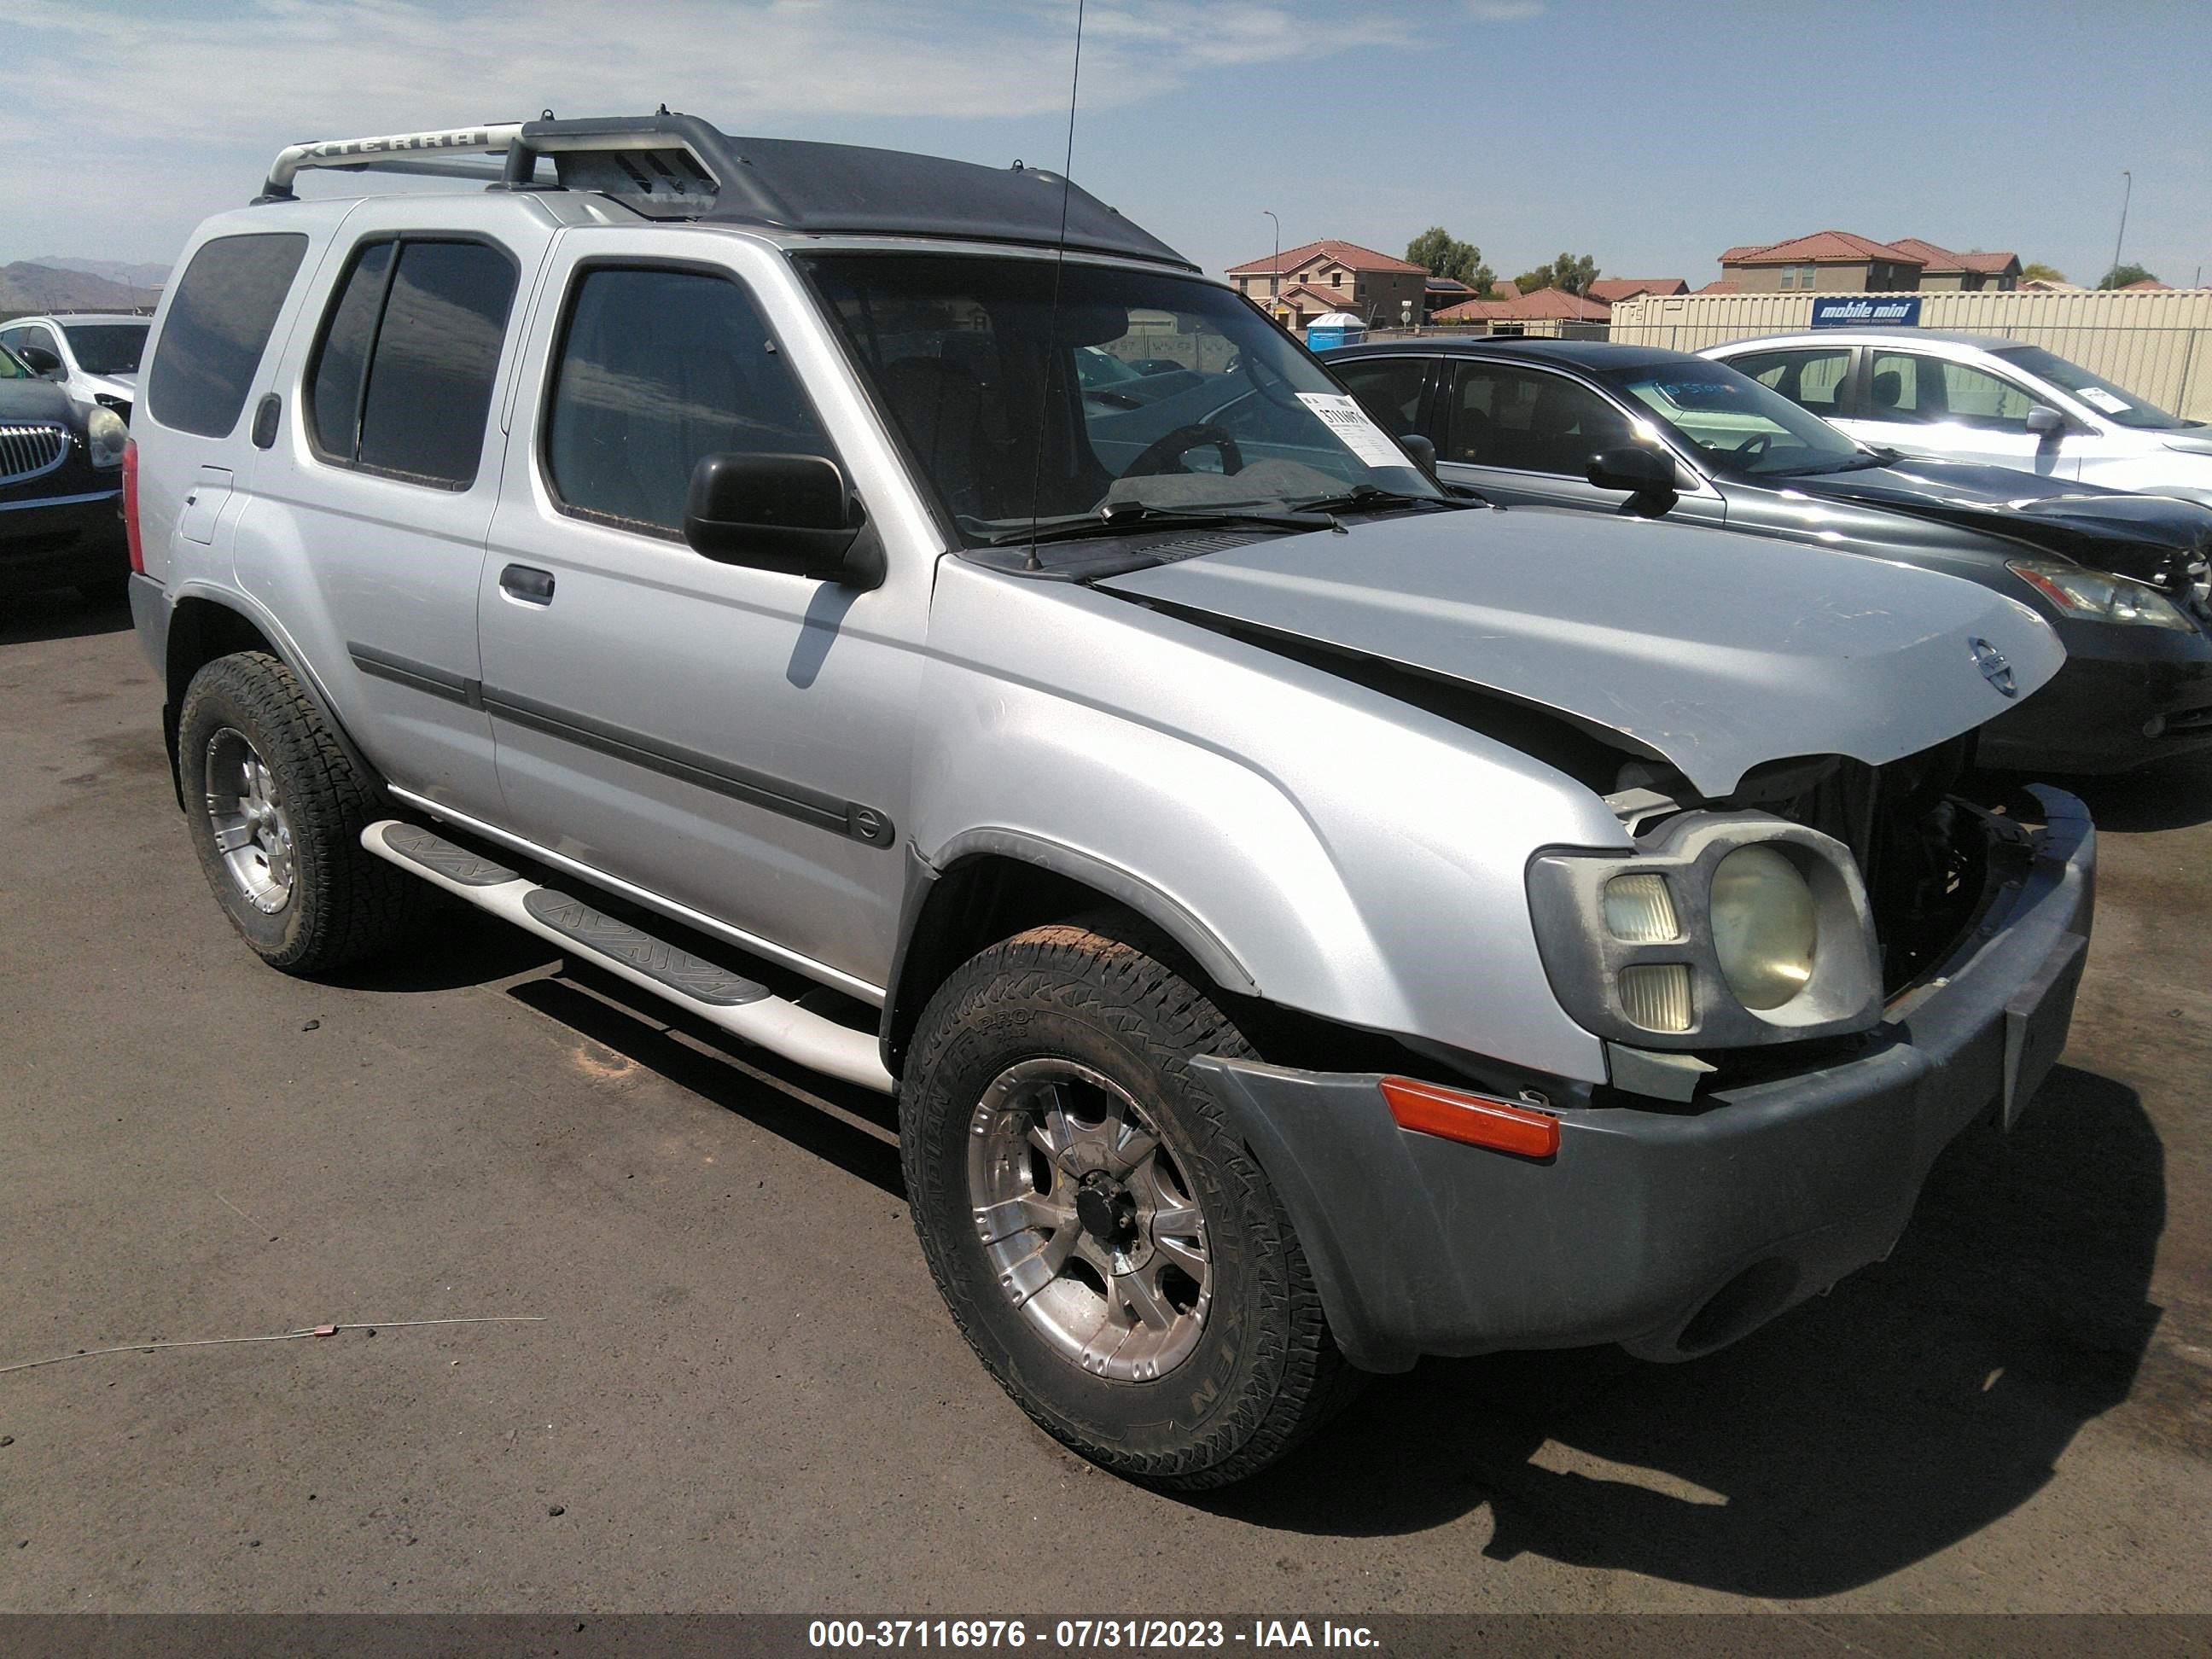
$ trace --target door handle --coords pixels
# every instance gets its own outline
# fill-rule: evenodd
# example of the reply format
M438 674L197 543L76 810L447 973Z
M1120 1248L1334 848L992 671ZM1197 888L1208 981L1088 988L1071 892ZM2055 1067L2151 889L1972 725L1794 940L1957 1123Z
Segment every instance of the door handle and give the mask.
M501 572L500 585L504 592L519 599L542 605L550 604L555 591L555 577L551 572L518 564L509 564Z

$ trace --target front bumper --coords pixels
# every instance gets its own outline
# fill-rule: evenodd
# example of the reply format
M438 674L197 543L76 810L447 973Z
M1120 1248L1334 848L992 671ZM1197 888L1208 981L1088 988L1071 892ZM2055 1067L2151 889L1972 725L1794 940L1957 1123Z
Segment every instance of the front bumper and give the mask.
M1990 767L2086 775L2124 772L2167 757L2212 750L2212 635L2063 620L2055 624L2069 655L2066 663L2048 684L1983 727L1978 736L1977 763Z
M1888 1251L1904 1228L1936 1157L1964 1127L1993 1109L2008 1126L2063 1050L2093 913L2094 831L2079 801L2052 789L2036 789L2048 817L2027 875L2001 894L1968 942L1918 990L1899 999L1856 1058L1787 1078L1714 1091L1689 1109L1597 1109L1562 1113L1559 1153L1538 1163L1398 1128L1377 1090L1377 1075L1303 1072L1216 1058L1195 1062L1274 1182L1304 1248L1337 1340L1352 1362L1371 1370L1403 1370L1420 1356L1619 1342L1650 1358L1686 1358L1724 1345Z
M0 501L0 593L25 593L45 588L122 577L129 570L127 541L119 512L120 486L93 485L62 495L29 499Z

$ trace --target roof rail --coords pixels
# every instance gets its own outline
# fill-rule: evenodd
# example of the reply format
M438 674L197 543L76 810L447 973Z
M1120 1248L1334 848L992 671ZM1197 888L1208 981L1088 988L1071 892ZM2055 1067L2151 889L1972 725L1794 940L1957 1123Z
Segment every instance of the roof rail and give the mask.
M664 109L650 116L501 123L455 130L295 144L280 152L256 204L294 200L293 180L303 168L414 173L482 181L500 190L568 189L603 193L646 217L704 220L811 234L866 234L977 239L1092 251L1195 270L1193 263L1057 174L1016 164L1010 169L859 146L729 136L700 118ZM558 185L537 183L539 160L552 161ZM498 175L471 158L503 156Z
M395 172L495 179L501 175L460 160L470 155L505 155L522 130L522 122L506 122L469 128L295 143L279 151L255 204L295 199L293 183L299 172L308 169Z

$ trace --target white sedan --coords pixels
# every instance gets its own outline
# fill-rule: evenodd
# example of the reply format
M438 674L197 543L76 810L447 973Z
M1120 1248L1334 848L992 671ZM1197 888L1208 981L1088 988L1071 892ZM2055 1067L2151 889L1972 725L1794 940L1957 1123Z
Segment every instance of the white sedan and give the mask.
M2039 346L2002 337L1929 331L1853 329L1757 338L1709 348L1700 355L1726 362L1829 420L1863 443L1908 453L2005 466L2131 491L2182 496L2212 506L2212 427L2175 416Z

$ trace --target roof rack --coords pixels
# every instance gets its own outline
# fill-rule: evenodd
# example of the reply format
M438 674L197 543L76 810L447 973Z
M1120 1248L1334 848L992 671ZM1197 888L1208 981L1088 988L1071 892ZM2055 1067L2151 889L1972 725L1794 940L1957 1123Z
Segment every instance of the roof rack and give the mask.
M1011 241L1109 253L1196 270L1194 264L1060 176L1016 162L1010 170L890 150L800 141L731 137L699 118L662 110L653 116L496 123L470 128L292 144L279 153L256 204L291 201L296 174L309 168L425 174L483 182L497 190L569 189L604 193L648 217L740 223L814 234L884 234ZM557 185L538 182L539 159L553 162ZM496 173L476 157L502 157Z

